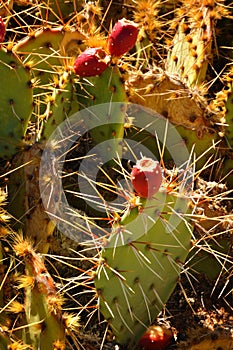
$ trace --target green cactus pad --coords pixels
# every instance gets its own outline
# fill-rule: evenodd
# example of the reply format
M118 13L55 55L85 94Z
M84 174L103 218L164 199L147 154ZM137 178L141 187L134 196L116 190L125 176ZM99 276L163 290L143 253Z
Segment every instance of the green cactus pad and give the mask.
M48 82L47 78L44 79L43 76L47 77L49 73L54 73L59 70L61 65L64 65L66 59L68 59L71 51L71 47L76 44L77 52L84 48L83 40L85 40L85 35L77 31L72 31L61 26L53 28L43 28L37 31L18 42L14 47L14 51L21 55L23 57L24 63L31 63L34 74L42 81Z
M22 320L26 327L22 326L22 338L24 342L31 345L30 349L39 349L44 350L55 349L55 341L65 345L65 326L62 313L62 300L61 296L58 292L55 283L46 268L41 256L35 252L29 241L26 241L20 236L15 239L14 248L17 254L25 263L25 274L22 279L21 285L24 289L25 296L24 301L24 306L25 314L22 315ZM32 283L24 283L25 279Z
M59 21L63 23L64 20L67 20L71 18L75 13L80 11L82 6L82 2L78 0L70 0L66 1L62 0L47 0L45 1L41 1L45 6L41 9L43 17L50 21L56 21L61 20Z
M18 149L22 146L24 137L32 111L33 106L32 101L32 95L31 78L29 73L19 59L14 53L5 51L4 49L0 49L0 69L1 73L0 88L1 93L0 96L0 116L1 120L0 143L0 157L3 158L10 157L15 154Z
M79 82L82 84L77 84L77 98L81 109L92 106L106 103L105 112L103 109L103 115L96 116L91 114L86 119L87 128L90 132L93 141L95 145L101 145L101 143L109 140L109 148L107 143L103 143L103 151L105 154L107 148L109 153L109 158L115 158L117 152L120 157L122 153L120 143L124 135L125 111L124 104L127 100L124 84L120 73L118 67L108 67L100 76L83 79ZM104 121L103 125L96 127L96 118L100 118ZM122 104L117 104L112 102L122 102ZM113 148L114 140L116 140L116 143Z
M31 290L29 288L26 292L26 297L25 301L26 307L26 316L28 324L33 324L29 328L26 338L27 343L32 344L34 350L38 348L42 349L53 349L53 344L59 340L65 344L65 331L64 326L61 321L61 312L55 313L57 311L51 312L49 303L50 301L49 294L45 294L41 288L40 283ZM39 274L36 278L40 278Z
M33 90L35 109L35 115L42 115L45 111L47 107L46 98L49 93L52 97L53 91L51 87L56 79L59 79L59 74L69 65L73 59L85 46L83 42L85 38L84 34L83 34L78 31L73 31L63 27L63 26L52 28L43 28L35 32L31 35L18 42L14 47L14 51L20 54L25 64L28 64L31 69L31 73L35 81L35 87Z
M6 332L0 330L0 350L5 350L9 349L10 340L8 336L4 333Z
M42 203L41 202L41 195L39 187L39 168L41 157L43 150L43 145L39 143L35 143L33 146L21 152L19 152L12 162L12 168L16 170L9 176L9 203L7 208L10 214L17 220L13 226L15 230L22 229L26 237L36 244L38 252L47 253L49 246L49 238L53 232L54 226L50 221Z
M214 144L219 140L218 131L210 124L210 118L207 118L207 105L204 99L182 82L176 76L157 69L149 72L143 75L132 76L128 84L128 88L129 98L131 102L150 108L164 116L176 128L184 142L185 145L189 152L194 151L196 158L201 157L195 165L197 169L201 169L206 162L215 152ZM134 132L129 131L129 136L145 145L151 150L157 149L153 145L156 141L150 136L145 134L144 130ZM164 161L171 161L170 154L164 154Z
M186 146L189 152L193 151L197 160L195 163L195 168L198 170L202 168L207 162L207 161L211 162L211 160L214 161L214 154L216 153L216 149L214 145L219 139L217 132L213 129L208 131L207 129L199 130L200 132L193 130L188 129L182 126L175 126L180 135L183 139Z
M169 194L164 191L159 191L154 198L143 203L141 207L136 207L132 210L128 209L118 224L114 226L107 245L102 251L100 263L95 275L95 285L99 298L100 310L112 328L118 343L129 345L132 350L146 329L157 316L168 299L176 285L180 270L180 266L187 256L190 246L191 232L186 215L188 208L188 199L174 193Z
M18 42L14 47L14 51L21 55L25 63L29 63L29 61L35 75L35 76L39 76L41 80L43 80L43 76L49 73L53 73L60 64L59 60L60 56L59 47L64 35L63 28L61 27L51 29L49 28L44 28L37 31Z
M76 99L76 95L73 92L73 77L69 73L65 71L60 75L59 82L58 86L54 86L54 88L52 96L49 100L46 111L45 110L45 115L47 119L44 124L42 130L42 138L48 140L52 133L58 125L64 121L69 115L73 114L79 110L79 105Z
M230 261L230 257L228 257L229 249L229 237L225 238L220 238L216 244L211 242L207 241L209 252L205 249L200 249L200 247L194 248L190 253L188 257L189 263L188 265L192 268L193 273L202 274L208 277L209 280L216 280L221 274L222 270L227 271L231 267ZM218 256L222 257L226 257L224 263L224 269L223 267L223 263Z
M188 86L193 87L199 86L203 83L205 79L210 57L211 56L212 42L213 36L206 41L202 40L202 37L204 37L203 29L198 27L191 29L189 36L185 31L187 25L183 19L180 24L177 32L173 40L173 48L169 51L167 59L167 71L173 74L177 74Z

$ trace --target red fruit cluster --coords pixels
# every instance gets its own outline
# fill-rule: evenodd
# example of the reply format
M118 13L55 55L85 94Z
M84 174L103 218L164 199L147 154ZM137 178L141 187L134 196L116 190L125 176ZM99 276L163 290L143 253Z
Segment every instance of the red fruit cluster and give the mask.
M147 198L151 198L154 194L158 192L162 182L162 171L160 166L158 162L153 160L153 159L145 157L137 161L136 165L134 165L131 174L131 181L134 188L137 193L140 197Z
M1 44L4 40L6 32L5 24L4 23L1 16L0 17L0 42Z
M137 39L138 31L138 27L135 23L124 18L123 18L116 23L113 29L108 38L108 50L111 56L119 57L133 48Z
M87 77L99 75L107 68L110 62L110 57L106 55L105 51L101 48L88 48L80 55L79 55L75 61L74 65L74 69L75 73L83 77Z
M86 49L83 53L76 58L74 65L74 72L82 77L87 77L100 75L109 65L111 56L114 57L119 57L131 49L135 44L137 38L138 32L138 26L134 22L127 20L123 18L117 22L113 29L108 38L107 45L108 55L102 47L94 48L90 48Z
M172 338L172 333L170 330L163 328L159 326L151 326L142 337L139 342L139 347L144 350L165 350L168 346Z

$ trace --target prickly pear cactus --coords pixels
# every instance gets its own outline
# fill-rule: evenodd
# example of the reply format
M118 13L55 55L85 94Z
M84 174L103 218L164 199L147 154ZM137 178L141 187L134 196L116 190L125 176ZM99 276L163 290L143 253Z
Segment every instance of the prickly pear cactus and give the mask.
M205 80L208 66L213 56L212 47L214 40L214 30L217 20L228 13L221 2L211 1L204 3L198 0L192 1L183 0L183 7L178 9L179 23L176 35L173 37L172 47L167 56L167 71L173 74L176 74L191 87L196 87L201 85ZM183 18L180 22L180 17Z
M45 27L33 32L18 42L13 48L16 53L20 55L25 63L30 67L32 76L35 82L33 91L34 113L36 117L37 117L46 113L48 96L53 99L54 90L53 89L53 81L58 80L60 76L70 63L71 57L78 54L85 46L83 42L85 38L84 34L83 34L77 30L75 31L61 26L57 26L53 28Z
M79 30L75 31L63 26L58 26L51 28L47 27L39 29L36 31L28 35L14 45L14 51L23 56L24 62L32 64L33 73L43 82L47 83L49 74L57 72L62 64L64 64L69 59L72 47L76 46L76 53L85 47L83 42L86 37Z
M23 332L23 338L26 344L31 344L33 349L49 349L56 348L54 343L59 342L65 346L65 327L62 321L62 308L61 310L62 301L61 297L58 293L54 282L47 270L40 256L36 253L28 242L18 238L15 243L15 249L19 256L23 258L25 262L25 275L20 277L19 280L21 287L25 287L25 299L24 303L26 324L29 325L27 332Z
M43 6L41 10L43 15L43 16L47 18L47 20L52 21L59 21L61 22L66 21L76 14L76 12L81 10L82 6L81 7L82 3L80 0L70 0L66 1L60 0L48 0L44 1L40 1L38 2L43 4Z
M88 78L88 80L81 80L79 84L77 84L77 96L79 103L81 109L96 105L103 104L103 106L102 115L87 114L85 121L88 129L95 144L101 147L101 143L104 142L103 147L103 151L105 155L107 149L109 153L109 159L116 157L117 152L120 156L122 152L120 142L124 135L125 112L125 108L124 104L127 100L125 89L119 69L115 66L111 67L108 67L100 76ZM100 125L99 120L97 124L96 119L103 121L102 125L98 127L95 125ZM117 104L112 102L122 102Z
M39 168L43 146L38 143L20 153L13 159L12 166L17 169L11 174L9 181L10 185L9 192L9 201L8 210L17 221L14 225L14 230L23 229L25 236L31 240L36 245L39 252L42 253L47 253L49 246L49 239L55 227L50 221L41 201L41 196L38 183L39 173Z
M73 114L79 110L79 105L74 92L74 78L67 70L60 75L57 85L55 82L52 96L48 97L48 102L46 110L44 114L45 117L42 128L42 139L48 140L52 133L58 126L61 123L70 115Z
M34 350L38 349L51 350L65 349L66 345L66 333L71 325L75 328L79 325L78 323L79 317L66 314L62 310L63 298L57 289L56 285L43 262L41 255L36 253L29 240L24 239L21 234L12 234L13 241L11 241L12 246L10 267L8 268L6 277L11 281L11 286L7 297L9 299L4 308L6 310L1 309L0 330L0 350L15 349L30 349ZM14 261L16 257L21 260L20 263L21 267L20 272L16 273L15 268L10 269L14 265ZM17 282L17 292L16 295L12 284ZM6 278L3 283L6 284Z
M60 44L63 38L64 34L61 25L60 27L49 29L51 28L43 28L36 31L32 33L16 43L14 46L14 52L21 55L25 63L32 65L32 72L35 77L39 77L42 85L48 83L48 77L51 73L55 73L60 64L59 60L60 54Z
M194 164L198 170L202 167L215 151L213 145L219 138L217 131L211 124L211 120L208 115L207 105L204 98L197 94L184 83L179 80L177 76L168 74L160 69L156 68L144 74L132 74L127 83L127 90L130 102L142 105L148 107L166 117L176 128L183 140L185 145L190 152L194 151L196 158L200 159ZM137 132L136 137L139 142L145 143L145 136L143 132ZM150 146L148 142L150 150L154 149L154 146ZM165 160L170 160L168 155ZM151 145L154 140L150 140Z
M176 285L178 277L190 247L191 231L186 214L188 210L188 201L184 194L173 191L169 192L163 187L152 199L139 199L140 204L133 208L129 206L119 222L113 226L112 232L106 245L102 250L101 257L95 278L95 285L99 298L99 306L102 313L111 326L116 337L116 342L129 345L132 350L146 329L159 313L168 299Z
M233 188L233 175L232 170L233 148L233 111L232 107L233 103L233 71L232 67L224 74L223 78L224 86L222 90L217 93L215 98L212 102L214 111L218 115L220 120L223 127L222 133L224 137L225 142L222 154L222 159L224 159L223 166L219 167L218 172L218 179L223 179L225 180L230 190Z
M16 153L23 145L23 140L33 108L32 87L31 78L30 74L18 57L13 52L0 48L0 69L1 73L0 90L1 91L0 98L1 131L0 132L0 157L3 158L10 157Z

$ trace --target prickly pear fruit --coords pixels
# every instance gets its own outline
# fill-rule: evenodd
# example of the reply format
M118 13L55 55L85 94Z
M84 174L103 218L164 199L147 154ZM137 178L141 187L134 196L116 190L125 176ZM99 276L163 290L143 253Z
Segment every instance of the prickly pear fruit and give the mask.
M110 62L110 58L103 49L99 47L94 47L96 48L88 48L81 54L76 58L74 65L74 72L82 77L87 77L96 76L100 75L103 71L105 71L108 66Z
M4 22L3 21L1 15L0 18L0 45L4 40L6 31Z
M136 164L133 168L131 174L131 181L134 188L139 196L145 198L152 197L158 191L160 186L162 182L162 172L159 163L149 158L143 157L142 159L138 160Z
M131 49L132 49L136 42L138 33L138 25L132 21L126 20L128 19L123 18L116 23L113 29L108 38L108 50L112 57L113 56L119 57L127 52Z
M163 328L159 326L150 326L140 340L138 344L140 348L141 350L141 348L145 350L162 350L166 349L171 340L172 336L172 332L170 330Z

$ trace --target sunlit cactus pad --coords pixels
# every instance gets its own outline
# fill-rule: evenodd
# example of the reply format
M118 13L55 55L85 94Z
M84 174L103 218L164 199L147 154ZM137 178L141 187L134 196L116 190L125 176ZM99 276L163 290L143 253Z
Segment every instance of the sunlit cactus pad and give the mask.
M137 207L128 211L114 228L108 243L102 251L100 265L97 270L95 280L95 285L99 296L100 310L113 329L117 342L134 346L150 324L160 312L175 287L180 270L189 250L191 233L186 215L188 208L187 199L175 193L168 194L164 191L159 191L152 200L148 200L142 208Z
M32 111L32 90L30 74L15 54L0 48L0 69L1 73L0 86L0 110L1 120L0 143L0 157L2 158L12 156L22 146L23 138L25 134Z

